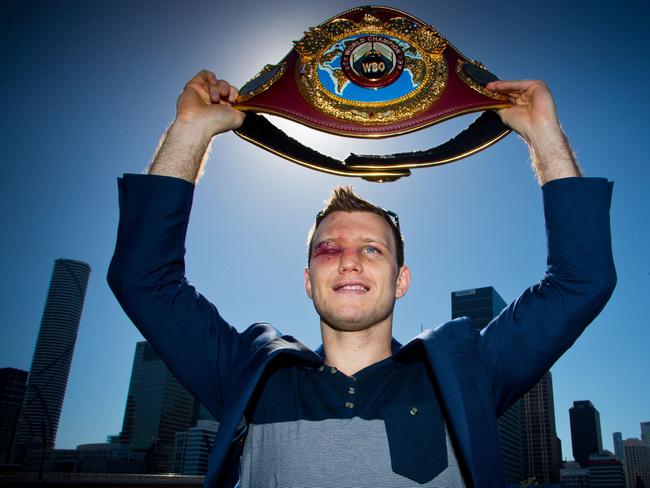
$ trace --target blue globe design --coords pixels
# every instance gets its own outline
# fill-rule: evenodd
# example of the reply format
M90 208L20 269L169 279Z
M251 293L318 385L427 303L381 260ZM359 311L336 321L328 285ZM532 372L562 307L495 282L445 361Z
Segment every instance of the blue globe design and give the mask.
M345 83L338 89L337 84L336 71L342 72L341 64L342 54L345 49L345 43L364 36L367 34L359 34L342 40L334 44L323 55L336 53L332 60L319 64L318 69L319 79L323 87L333 95L355 102L390 102L406 95L418 88L418 84L414 82L412 73L406 66L398 78L392 84L379 88L368 88L360 86L346 79ZM411 45L400 39L390 36L385 36L397 43L403 49L405 57L422 60L421 54L410 51Z

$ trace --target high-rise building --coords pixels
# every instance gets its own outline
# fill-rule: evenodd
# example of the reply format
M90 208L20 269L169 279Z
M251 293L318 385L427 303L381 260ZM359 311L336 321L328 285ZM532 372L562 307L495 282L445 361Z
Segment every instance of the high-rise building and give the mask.
M524 478L522 446L521 415L521 400L516 402L499 417L497 421L497 425L500 444L500 450L507 481L510 483L518 483Z
M103 443L85 444L77 446L77 456L75 472L88 473L139 473L142 469L145 452L134 453L127 444L114 443Z
M590 473L588 468L582 468L577 462L567 462L564 467L560 470L561 488L590 488Z
M534 478L540 483L560 483L560 454L558 450L554 410L552 375L549 371L531 390L524 395L520 401L522 406L521 419L523 436L522 440L524 469L524 475L526 479Z
M590 484L591 488L625 488L626 484L623 464L620 460L608 453L594 454L589 456L589 462Z
M556 434L555 443L556 447L555 449L557 457L557 464L561 469L563 465L563 460L562 445L561 440Z
M484 288L469 289L451 292L451 299L452 319L465 316L471 319L472 323L478 330L482 329L507 306L503 299L493 287L482 287Z
M147 451L145 471L151 473L159 473L170 472L172 467L172 453L176 433L188 430L197 411L193 397L175 378L147 341L137 342L122 430L120 437L121 442L129 445L134 452Z
M615 456L620 460L624 460L624 452L623 441L621 432L613 432L613 441Z
M39 445L49 449L54 447L62 407L90 272L89 265L80 261L65 259L57 259L55 263L28 380L26 393L16 436L15 461L20 462L29 446Z
M12 368L0 368L0 464L5 464L10 462L10 458L12 447L14 442L21 409L25 394L28 372L23 370Z
M602 443L600 421L599 413L589 400L575 401L569 411L573 454L575 460L583 467L589 467L589 456L592 454L600 454L602 450Z
M645 421L647 422L642 422L640 423L641 431L641 441L645 443L649 446L650 446L650 421Z
M199 402L195 399L193 420L192 421L192 425L195 426L197 422L203 420L207 420L216 421L216 418Z
M180 474L189 475L202 476L206 473L209 457L219 425L219 423L213 420L199 420L196 426L191 428L187 431L177 433L175 441L173 471Z
M630 438L623 441L625 453L625 460L627 483L627 488L638 488L639 486L650 487L650 446L638 439L634 438Z
M507 305L503 299L493 287L484 287L482 288L461 290L451 292L451 299L452 319L465 316L471 320L474 327L479 330L485 327ZM522 446L521 417L521 399L513 405L499 417L497 424L500 442L500 449L507 481L511 483L518 483L524 478Z

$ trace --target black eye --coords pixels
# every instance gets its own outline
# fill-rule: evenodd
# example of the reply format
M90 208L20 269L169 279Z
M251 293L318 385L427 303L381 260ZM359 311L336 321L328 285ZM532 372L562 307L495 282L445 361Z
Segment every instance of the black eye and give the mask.
M331 243L326 241L327 242L322 242L317 245L314 249L312 253L312 257L316 257L322 255L331 255L336 254L340 251L338 247Z

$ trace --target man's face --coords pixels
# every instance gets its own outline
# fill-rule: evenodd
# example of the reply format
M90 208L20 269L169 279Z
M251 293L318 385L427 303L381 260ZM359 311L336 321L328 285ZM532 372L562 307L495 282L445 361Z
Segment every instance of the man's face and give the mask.
M389 225L381 216L370 212L349 212L337 211L330 214L320 223L313 240L311 263L305 270L305 287L308 296L313 299L314 305L323 323L336 330L349 331L363 330L391 319L395 300L405 294L409 287L410 275L407 266L397 267L395 238Z

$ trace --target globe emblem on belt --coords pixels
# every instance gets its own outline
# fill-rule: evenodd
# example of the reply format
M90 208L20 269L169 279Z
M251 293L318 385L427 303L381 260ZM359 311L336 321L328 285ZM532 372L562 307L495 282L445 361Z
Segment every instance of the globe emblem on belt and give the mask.
M361 35L347 41L341 59L341 67L346 77L355 84L368 88L380 88L388 85L398 79L404 68L404 53L401 47L392 39L386 36L378 35Z

